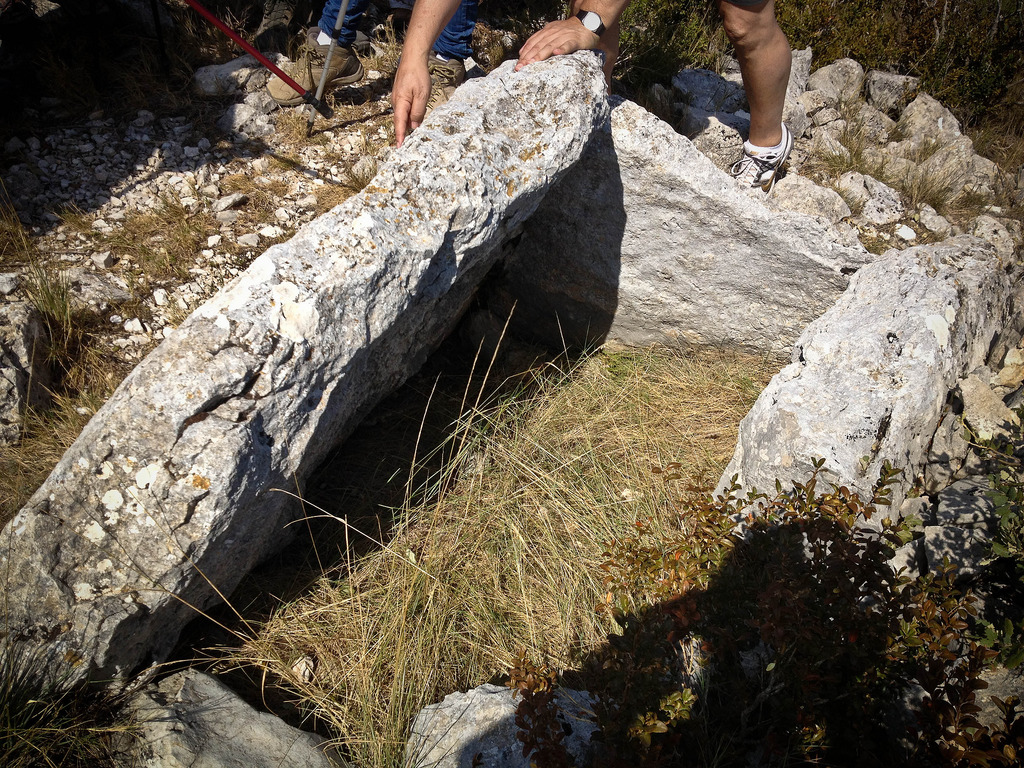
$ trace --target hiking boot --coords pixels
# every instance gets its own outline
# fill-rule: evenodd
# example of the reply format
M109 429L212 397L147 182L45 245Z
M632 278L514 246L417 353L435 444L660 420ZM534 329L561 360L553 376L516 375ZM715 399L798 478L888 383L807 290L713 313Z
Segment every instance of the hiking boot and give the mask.
M285 72L299 85L307 91L315 93L323 73L329 46L320 44L316 41L320 31L318 27L311 27L306 34L306 40L299 52L299 60L291 65L284 67ZM361 79L363 75L363 68L355 52L349 47L337 45L331 58L325 90L332 85L343 85L353 83ZM279 78L274 75L267 84L267 89L272 98L281 106L293 106L303 103L302 96Z
M744 144L743 157L732 166L730 173L740 181L742 185L754 188L760 187L764 192L770 192L778 178L782 175L784 166L793 148L794 140L792 134L784 123L782 127L783 136L779 149L756 152L751 151L749 142Z
M448 101L456 89L465 79L466 73L463 61L454 58L445 60L432 51L428 59L428 68L431 79L431 90L425 114L429 115L432 110Z
M288 29L294 15L297 0L265 0L264 5L263 17L254 39L254 44L256 48L264 52L281 52L286 50L289 36Z

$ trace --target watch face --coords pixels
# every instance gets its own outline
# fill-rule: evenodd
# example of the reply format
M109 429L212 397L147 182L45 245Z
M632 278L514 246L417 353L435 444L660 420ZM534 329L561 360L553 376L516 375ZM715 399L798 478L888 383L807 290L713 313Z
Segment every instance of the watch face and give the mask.
M603 26L601 18L597 13L586 11L582 11L577 15L585 28L591 31L599 34L598 30Z

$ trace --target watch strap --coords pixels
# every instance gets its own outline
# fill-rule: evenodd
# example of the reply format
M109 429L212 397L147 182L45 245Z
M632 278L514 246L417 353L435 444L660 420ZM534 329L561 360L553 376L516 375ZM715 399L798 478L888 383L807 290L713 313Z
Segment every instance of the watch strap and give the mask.
M603 34L606 28L599 14L592 11L581 10L576 14L576 18L580 20L584 27L589 30L600 36Z

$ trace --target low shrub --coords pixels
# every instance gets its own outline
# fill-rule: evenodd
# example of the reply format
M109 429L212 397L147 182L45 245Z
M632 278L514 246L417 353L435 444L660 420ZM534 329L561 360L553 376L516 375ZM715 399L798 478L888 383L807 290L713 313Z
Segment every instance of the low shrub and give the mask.
M600 751L608 764L790 765L794 764L943 766L1018 765L1016 754L1024 747L1024 722L1015 699L1000 702L1001 722L980 723L978 693L987 686L980 675L997 654L970 637L976 598L960 590L948 563L929 575L912 579L889 564L897 549L911 540L910 524L879 517L878 507L888 504L888 488L897 473L887 468L868 502L841 486L819 491L819 462L810 479L790 489L738 498L736 486L715 499L692 496L679 506L681 529L674 537L653 536L641 522L634 535L611 543L604 566L607 597L600 610L611 614L621 630L583 665L582 684L598 697L597 715L604 741ZM544 721L527 710L520 719L525 724ZM535 709L535 700L526 696L519 708ZM544 743L543 738L526 734L525 744Z

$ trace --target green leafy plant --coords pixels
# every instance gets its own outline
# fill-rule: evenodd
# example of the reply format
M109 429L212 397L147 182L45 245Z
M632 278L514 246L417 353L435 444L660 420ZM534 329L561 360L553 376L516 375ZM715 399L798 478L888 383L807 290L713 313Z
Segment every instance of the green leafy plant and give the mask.
M599 610L611 613L620 631L584 664L585 686L595 694L605 756L609 765L675 765L682 760L721 765L787 765L791 764L945 766L1015 765L1023 720L1014 700L999 701L1003 722L981 723L978 695L986 686L980 675L997 654L969 637L976 610L975 598L957 587L954 568L947 564L915 580L890 565L896 550L912 540L910 525L881 514L898 473L887 465L867 502L842 485L819 489L824 463L818 460L809 480L769 494L753 492L740 499L736 484L714 499L692 495L680 502L680 535L655 537L639 522L634 535L612 543L603 567L608 591ZM904 699L915 690L920 702L910 707Z

